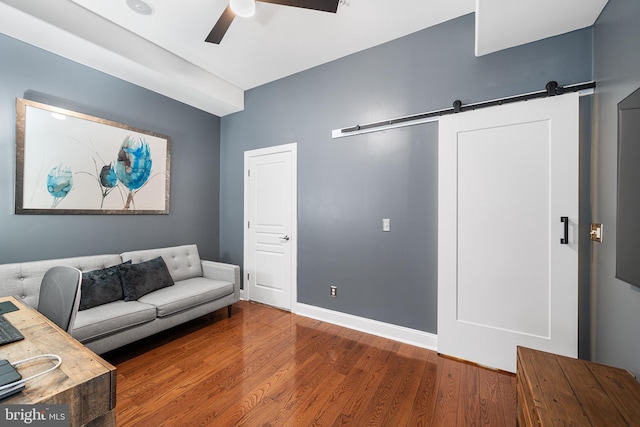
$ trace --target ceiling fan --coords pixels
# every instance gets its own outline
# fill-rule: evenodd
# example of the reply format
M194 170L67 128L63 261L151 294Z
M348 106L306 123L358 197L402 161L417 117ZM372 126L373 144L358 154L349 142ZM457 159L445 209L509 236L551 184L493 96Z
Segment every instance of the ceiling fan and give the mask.
M248 17L253 15L255 11L255 1L295 7L327 12L336 13L338 5L340 0L230 0L230 4L226 8L205 40L210 43L219 44L224 36L236 15L244 17Z

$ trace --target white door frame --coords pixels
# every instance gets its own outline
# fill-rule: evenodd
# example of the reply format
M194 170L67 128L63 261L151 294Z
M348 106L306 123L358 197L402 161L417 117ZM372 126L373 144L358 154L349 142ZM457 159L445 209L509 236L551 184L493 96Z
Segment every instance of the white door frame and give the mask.
M250 216L248 199L250 190L249 170L250 158L255 157L286 152L291 152L292 156L292 220L290 241L287 243L291 245L291 264L292 268L291 275L291 313L297 312L297 208L297 143L292 143L258 149L250 150L244 152L244 196L243 249L243 279L242 277L244 300L250 300L250 288L247 279L247 273L245 261L249 258L250 236L247 226Z

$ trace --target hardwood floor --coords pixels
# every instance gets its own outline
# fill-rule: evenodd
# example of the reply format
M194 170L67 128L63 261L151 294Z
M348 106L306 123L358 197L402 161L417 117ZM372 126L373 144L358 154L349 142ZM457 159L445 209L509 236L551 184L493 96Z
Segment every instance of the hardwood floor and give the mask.
M226 319L226 309L102 356L117 367L117 426L319 426L325 425L434 426L516 426L516 380L514 375L485 369L439 355L435 352L303 317L262 305L241 301L233 306L232 318Z

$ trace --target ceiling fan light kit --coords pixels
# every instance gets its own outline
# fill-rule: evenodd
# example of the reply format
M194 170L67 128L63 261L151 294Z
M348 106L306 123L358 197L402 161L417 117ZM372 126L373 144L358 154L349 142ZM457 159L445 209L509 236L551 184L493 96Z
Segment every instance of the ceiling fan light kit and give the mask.
M234 13L238 16L243 17L250 17L254 15L256 7L255 0L230 0L230 7Z
M230 0L230 4L226 8L205 40L207 43L220 44L235 16L248 17L252 16L255 12L255 0ZM256 0L266 3L302 8L325 12L336 13L339 3L345 0ZM126 0L129 1L142 1L140 0Z

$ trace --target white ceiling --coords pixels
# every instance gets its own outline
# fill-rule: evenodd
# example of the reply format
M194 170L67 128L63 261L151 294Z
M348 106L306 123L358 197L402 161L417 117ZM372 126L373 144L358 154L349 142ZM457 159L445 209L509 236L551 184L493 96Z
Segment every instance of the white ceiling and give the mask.
M342 0L335 14L258 2L255 17L235 19L220 45L209 44L203 41L227 5L229 0L145 0L155 11L147 16L134 13L123 0L0 0L0 32L175 99L219 116L223 116L244 109L244 90L264 84L472 12L476 12L476 55L482 55L592 25L608 0L546 0L528 1L494 0Z

